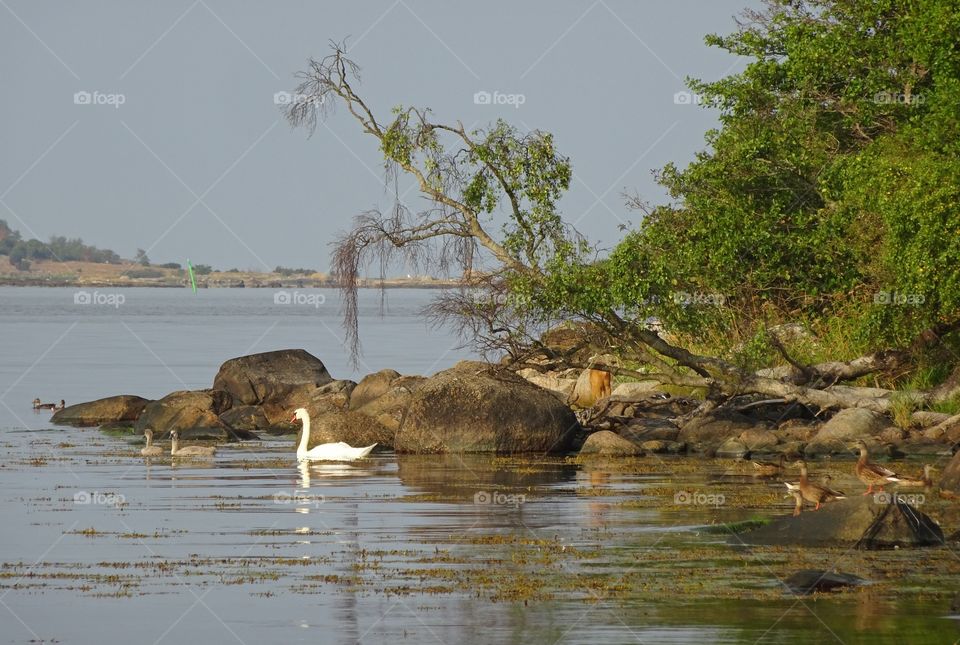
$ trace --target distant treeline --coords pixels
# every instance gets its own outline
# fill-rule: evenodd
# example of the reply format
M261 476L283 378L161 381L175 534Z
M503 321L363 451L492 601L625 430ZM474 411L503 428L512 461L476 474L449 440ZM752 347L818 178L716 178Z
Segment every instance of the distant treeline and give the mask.
M122 259L113 251L84 244L81 238L69 239L63 236L51 236L49 243L34 239L23 240L19 231L11 229L5 220L0 220L0 255L7 255L11 264L22 270L29 270L29 260L55 259L61 261L81 261L116 264L121 263Z

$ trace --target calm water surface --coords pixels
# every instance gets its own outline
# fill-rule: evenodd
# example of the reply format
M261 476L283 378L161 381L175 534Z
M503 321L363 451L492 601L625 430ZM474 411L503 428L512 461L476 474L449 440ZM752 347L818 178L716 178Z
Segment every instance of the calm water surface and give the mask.
M125 296L122 305L74 304L75 289L0 288L0 571L0 642L273 643L630 643L954 642L960 636L947 593L918 593L912 572L924 570L956 594L957 559L948 550L876 555L840 550L806 554L781 550L758 551L726 545L726 535L706 532L703 525L790 513L776 482L757 481L721 462L646 459L626 464L579 465L563 458L547 460L398 456L388 452L358 464L296 465L291 437L223 446L214 461L143 461L130 437L112 437L93 429L56 428L29 407L32 399L79 401L123 392L156 398L174 389L208 387L221 361L240 354L301 346L324 360L335 378L354 378L384 367L428 375L468 355L451 335L426 328L416 315L431 292L393 291L385 318L378 317L378 295L363 293L365 363L353 371L342 348L334 292L306 291L327 298L322 306L273 304L273 290L101 290ZM778 580L799 565L853 571L878 583L858 591L801 600L784 592ZM678 491L723 495L722 504L677 506L671 502ZM899 593L884 578L905 572L910 593Z

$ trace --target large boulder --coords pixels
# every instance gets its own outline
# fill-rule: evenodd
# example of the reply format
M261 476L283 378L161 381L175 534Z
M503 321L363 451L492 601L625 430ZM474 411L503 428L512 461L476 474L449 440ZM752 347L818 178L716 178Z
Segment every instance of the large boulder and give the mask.
M214 380L213 389L229 392L237 404L258 405L266 403L286 403L289 399L327 384L333 380L321 360L302 349L287 349L250 355L231 359L222 364Z
M739 435L738 440L750 451L760 451L769 450L779 443L779 437L773 432L765 428L759 427L747 429Z
M263 410L260 406L253 406L244 405L233 407L219 415L221 421L230 427L239 430L253 432L271 429L274 425L267 418Z
M785 517L754 530L736 536L732 541L738 543L772 545L831 546L855 546L862 549L876 549L940 545L945 542L941 528L928 516L891 494L879 493L874 495L856 497L826 504L818 511L808 510L795 517Z
M563 402L566 402L573 393L578 379L561 377L551 373L543 374L532 368L521 370L516 373L532 383L546 390Z
M422 377L402 377L396 380L390 390L356 410L358 412L374 418L381 424L395 432L400 426L412 397L413 393L426 379Z
M396 370L389 369L385 369L374 373L366 375L356 386L352 393L349 406L351 410L356 410L386 393L391 387L392 382L401 376Z
M534 452L545 453L566 451L579 425L573 411L549 393L514 374L506 372L494 372L487 364L463 361L453 368L439 373L427 379L414 391L402 422L396 434L395 447L398 452L420 453L476 452L511 453Z
M706 449L717 447L728 439L737 438L746 431L755 429L758 425L755 421L739 413L732 412L717 416L710 415L694 419L684 425L677 436L677 440Z
M648 381L627 382L621 383L612 389L611 399L630 400L639 400L651 397L659 392L660 383L658 381L646 380Z
M172 430L178 430L183 438L244 438L250 436L250 432L236 431L220 419L220 415L232 408L232 398L230 394L221 390L209 390L191 391L185 390L171 393L159 400L151 402L146 406L134 425L135 431L142 434L146 428L154 429L155 439L166 439Z
M806 447L805 454L809 457L816 457L828 454L851 454L850 444L859 439L868 439L879 435L892 426L891 421L882 414L862 408L848 408L837 413L823 425Z
M731 437L727 439L716 448L715 455L718 458L728 458L741 459L745 457L749 454L750 450L740 439Z
M603 430L590 434L579 451L579 456L638 456L643 454L642 450L635 444L611 431Z
M392 449L394 440L394 432L368 416L357 412L345 411L333 411L319 414L315 417L311 416L311 429L308 447L312 448L317 445L325 443L345 442L355 447L362 447L377 443L379 448ZM298 433L297 446L302 436Z
M960 497L960 451L953 455L953 456L944 469L941 476L939 487L941 491L945 496L953 498Z
M334 380L322 386L315 388L298 390L284 400L265 403L260 406L265 416L273 428L292 428L291 419L295 410L302 407L312 416L328 412L344 411L349 408L352 393L357 385L353 380Z
M579 376L567 401L572 405L582 408L589 408L595 405L603 396L609 396L609 392L602 392L595 388L592 379L595 378L594 374L601 375L601 378L610 378L609 373L600 370L584 369Z
M291 416L293 411L300 407L304 407L312 416L326 412L345 411L349 409L351 402L351 396L357 386L353 380L334 380L322 386L309 391L303 399L296 397L287 400Z
M135 395L119 395L68 406L54 413L51 419L51 423L84 427L98 425L111 422L127 421L132 422L136 420L150 400Z

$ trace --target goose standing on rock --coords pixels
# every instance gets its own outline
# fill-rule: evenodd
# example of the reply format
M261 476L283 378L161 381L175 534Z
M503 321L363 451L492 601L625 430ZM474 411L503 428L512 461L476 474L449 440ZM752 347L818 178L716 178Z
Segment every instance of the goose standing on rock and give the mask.
M878 486L879 492L883 492L883 486L889 483L894 483L899 482L899 476L893 471L878 464L872 463L869 459L869 451L866 443L862 440L858 440L852 447L859 449L860 455L855 468L856 475L863 483L868 485L868 490L862 495L867 495L874 492L873 487Z
M308 411L304 408L297 408L290 422L294 423L298 420L302 421L303 427L300 442L296 452L298 460L352 461L366 457L377 444L375 443L367 447L355 448L344 442L328 443L322 444L308 450L308 445L310 437L310 417Z
M176 429L171 432L171 456L192 457L211 457L215 455L216 451L216 447L210 446L199 446L195 445L179 447L179 433Z
M794 517L799 516L801 512L804 500L802 495L798 489L788 489L788 494L784 497L793 497L796 502L793 514Z
M819 509L822 504L834 500L847 498L842 491L837 491L832 489L827 486L813 483L808 480L808 473L806 463L802 460L798 460L793 466L800 469L800 481L796 484L785 482L786 487L791 494L798 492L802 497L802 499L816 504L814 511Z
M152 429L144 429L144 436L146 440L146 446L140 450L142 455L146 457L155 456L159 456L163 454L163 447L152 445L153 433Z

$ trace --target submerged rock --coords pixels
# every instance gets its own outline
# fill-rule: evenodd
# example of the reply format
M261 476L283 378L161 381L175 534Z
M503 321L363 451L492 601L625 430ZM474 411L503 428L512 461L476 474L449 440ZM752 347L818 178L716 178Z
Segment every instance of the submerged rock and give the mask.
M220 368L214 380L213 389L227 391L238 404L254 405L269 403L285 403L292 397L304 394L333 380L321 360L302 349L288 349L243 356L226 361Z
M579 452L580 456L596 455L601 456L637 456L643 454L643 450L630 441L610 431L602 430L589 434Z
M566 451L578 425L573 411L546 391L509 372L495 372L485 363L463 361L453 368L439 373L427 379L414 391L405 415L396 435L395 447L398 452L415 453L477 452L511 453L532 452L549 453Z
M127 421L132 422L136 420L150 400L135 395L119 395L68 406L54 413L50 421L55 424L86 427L112 422Z
M806 510L798 516L781 518L767 525L739 536L734 543L773 545L832 546L850 545L862 549L880 549L898 547L918 547L944 544L943 532L931 518L888 492L856 497L826 504L818 511Z
M783 582L792 593L804 595L819 592L827 592L846 587L867 584L868 581L855 575L845 573L822 570L801 570L787 577Z

